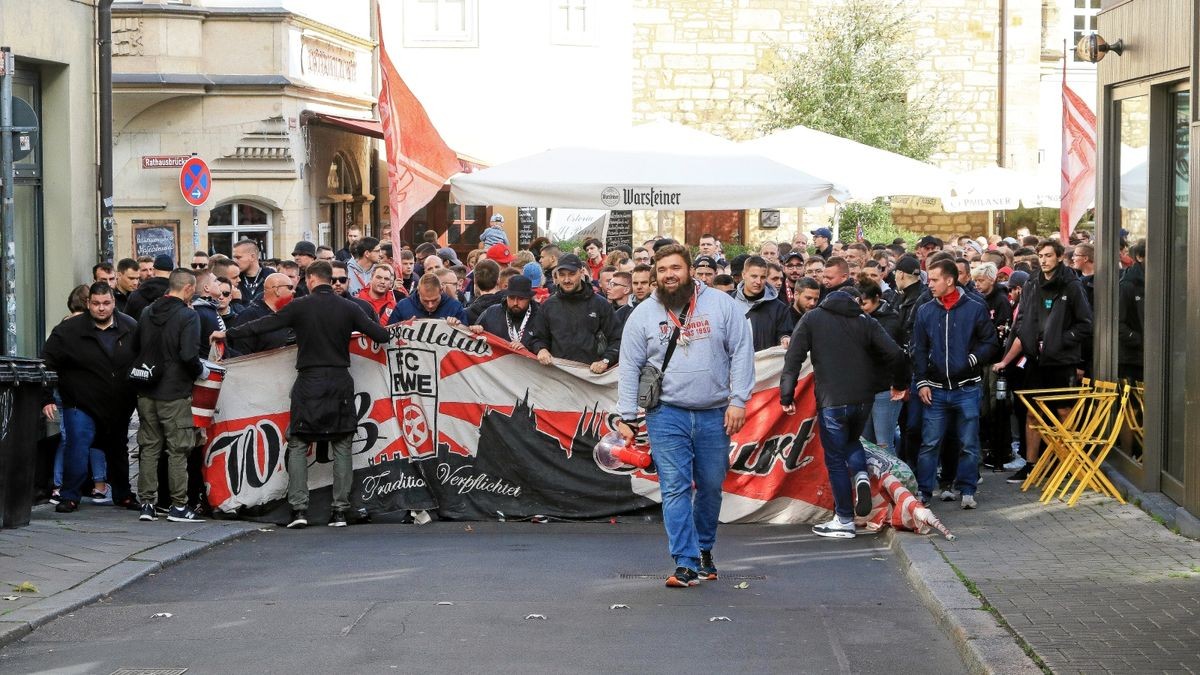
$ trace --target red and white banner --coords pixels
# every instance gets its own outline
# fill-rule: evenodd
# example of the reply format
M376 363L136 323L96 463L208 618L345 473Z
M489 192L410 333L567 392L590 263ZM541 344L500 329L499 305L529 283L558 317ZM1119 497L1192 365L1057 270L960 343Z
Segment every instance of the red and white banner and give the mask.
M449 177L460 170L460 163L455 153L445 143L429 118L422 105L401 78L387 54L382 35L382 15L379 14L381 88L378 99L378 108L385 142L388 166L388 184L391 234L393 242L402 242L401 232L410 217L429 202L441 188Z
M1061 170L1060 237L1065 244L1082 216L1093 202L1095 197L1096 159L1096 117L1088 106L1067 84L1064 77L1062 84L1063 113Z
M470 336L435 319L391 326L395 340L384 348L357 337L350 346L359 422L353 445L355 475L351 504L374 514L408 509L436 509L441 517L461 519L529 518L598 519L654 509L661 500L654 468L609 470L596 461L592 448L615 425L617 371L594 376L585 365L542 366L528 354L514 352L494 336ZM816 409L811 372L800 378L796 416L782 415L777 391L784 350L776 348L756 355L757 380L744 427L732 440L721 518L724 522L812 523L828 517L833 505L815 422ZM227 370L209 438L204 470L211 503L215 508L261 516L283 505L287 484L284 453L291 385L294 379L295 347L226 361ZM881 481L892 475L914 487L907 466L882 454L871 453L872 474L876 477L876 509L867 520L877 525L907 522ZM326 447L316 443L309 450L309 489L327 494L333 477Z

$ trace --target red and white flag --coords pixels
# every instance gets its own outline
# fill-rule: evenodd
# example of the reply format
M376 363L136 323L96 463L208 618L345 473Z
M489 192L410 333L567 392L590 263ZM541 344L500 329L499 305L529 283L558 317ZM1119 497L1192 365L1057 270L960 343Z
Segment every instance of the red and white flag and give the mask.
M401 78L387 55L382 35L382 19L380 15L380 63L382 84L378 100L379 113L386 147L388 170L390 221L392 241L402 243L401 232L410 217L432 199L450 176L459 171L459 163L456 155L443 140L420 103Z
M1067 84L1064 77L1062 85L1063 112L1061 171L1060 235L1063 242L1067 242L1077 223L1095 199L1096 159L1096 117L1088 106Z

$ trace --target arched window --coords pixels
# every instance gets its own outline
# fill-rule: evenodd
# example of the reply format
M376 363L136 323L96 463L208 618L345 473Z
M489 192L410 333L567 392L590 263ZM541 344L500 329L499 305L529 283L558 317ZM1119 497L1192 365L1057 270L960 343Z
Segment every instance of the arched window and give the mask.
M244 238L258 242L261 255L265 258L273 257L272 216L269 211L249 203L235 202L216 207L210 213L208 225L208 247L210 254L220 253L231 257L234 243Z

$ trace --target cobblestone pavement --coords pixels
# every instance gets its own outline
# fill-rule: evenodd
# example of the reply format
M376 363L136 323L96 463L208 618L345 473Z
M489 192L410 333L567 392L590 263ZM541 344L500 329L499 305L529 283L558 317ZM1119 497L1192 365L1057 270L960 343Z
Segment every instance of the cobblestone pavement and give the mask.
M979 510L963 511L955 504L933 504L940 518L959 538L953 542L934 537L926 540L977 587L984 598L1054 672L1200 672L1200 542L1175 535L1137 507L1089 493L1073 509L1060 502L1042 506L1033 491L1022 493L1019 486L1004 483L1004 474L987 474L979 492Z
M16 639L45 622L105 595L163 567L215 545L264 526L260 524L231 521L210 521L203 523L171 523L162 518L154 522L139 522L137 512L106 506L89 505L85 502L75 514L57 514L50 505L35 506L30 526L0 530L0 645ZM16 588L29 583L23 591Z

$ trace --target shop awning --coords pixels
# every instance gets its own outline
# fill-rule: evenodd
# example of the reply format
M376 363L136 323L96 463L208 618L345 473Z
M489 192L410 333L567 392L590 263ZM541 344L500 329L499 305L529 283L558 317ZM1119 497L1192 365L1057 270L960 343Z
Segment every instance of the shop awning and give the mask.
M319 124L336 127L349 132L374 138L383 139L383 133L381 124L378 120L353 118L309 111L305 111L301 116L302 124Z
M335 127L347 132L379 139L384 139L381 122L377 120L353 118L309 111L305 111L301 116L301 124L317 124ZM487 165L476 159L460 153L456 153L460 166L460 173L470 173L484 169Z

